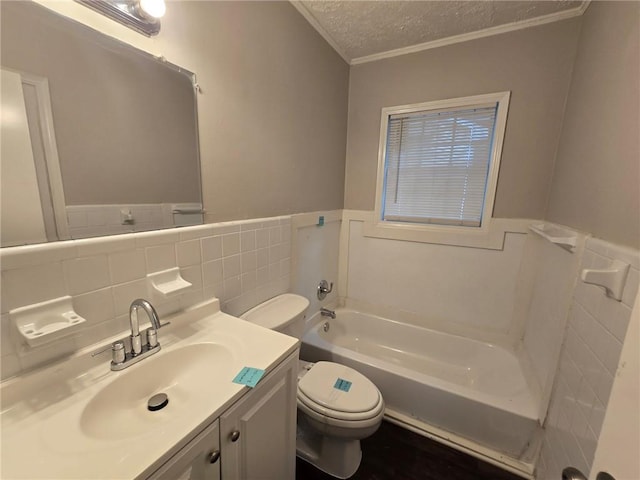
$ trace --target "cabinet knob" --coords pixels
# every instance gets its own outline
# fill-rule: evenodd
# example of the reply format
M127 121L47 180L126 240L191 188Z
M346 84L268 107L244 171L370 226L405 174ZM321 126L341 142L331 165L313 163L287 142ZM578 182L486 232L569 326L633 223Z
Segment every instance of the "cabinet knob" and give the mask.
M220 451L218 450L214 450L209 454L208 459L209 463L214 464L217 462L220 457Z
M237 430L235 430L230 433L229 437L232 442L236 442L239 438L240 436L240 432Z

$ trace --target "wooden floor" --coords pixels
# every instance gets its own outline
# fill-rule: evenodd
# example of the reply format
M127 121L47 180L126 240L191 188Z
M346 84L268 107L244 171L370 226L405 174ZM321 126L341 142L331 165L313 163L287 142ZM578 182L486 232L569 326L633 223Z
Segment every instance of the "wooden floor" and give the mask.
M387 422L383 422L379 430L372 436L361 442L363 455L361 465L352 479L357 480L521 480L522 478L424 437ZM334 478L318 470L314 467L298 458L296 480L330 480Z

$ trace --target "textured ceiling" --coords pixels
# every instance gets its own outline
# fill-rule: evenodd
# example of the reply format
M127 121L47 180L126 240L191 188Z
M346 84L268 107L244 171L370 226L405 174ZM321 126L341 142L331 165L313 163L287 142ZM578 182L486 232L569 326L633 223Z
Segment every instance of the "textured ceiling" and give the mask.
M476 31L568 10L579 8L584 2L563 0L549 1L383 1L339 1L301 0L302 8L325 30L324 35L328 34L337 48L348 60Z

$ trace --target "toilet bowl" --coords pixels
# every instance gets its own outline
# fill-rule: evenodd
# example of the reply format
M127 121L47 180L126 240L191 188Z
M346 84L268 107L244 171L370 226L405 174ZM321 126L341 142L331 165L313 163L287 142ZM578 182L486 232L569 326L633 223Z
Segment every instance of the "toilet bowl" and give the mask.
M384 412L384 401L377 387L367 378L352 368L332 362L321 361L316 363L300 361L299 366L297 394L298 418L296 449L299 457L332 476L344 479L351 477L358 469L361 458L360 440L373 434L380 426ZM246 312L241 318L301 339L304 329L304 324L309 303L306 298L293 294L283 294L269 300Z

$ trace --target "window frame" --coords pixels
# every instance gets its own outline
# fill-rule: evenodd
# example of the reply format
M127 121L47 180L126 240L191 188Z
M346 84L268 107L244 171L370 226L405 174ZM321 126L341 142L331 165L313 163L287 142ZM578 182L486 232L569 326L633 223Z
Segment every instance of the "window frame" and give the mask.
M380 135L376 189L374 225L375 230L396 230L396 236L402 230L412 232L433 232L458 234L485 234L489 231L495 199L497 185L510 99L510 91L493 93L396 106L382 108L381 117ZM384 188L388 125L391 115L424 112L445 111L466 108L483 107L491 104L497 104L493 145L490 152L490 163L487 177L486 190L480 226L467 226L411 222L389 221L382 218L384 198Z

